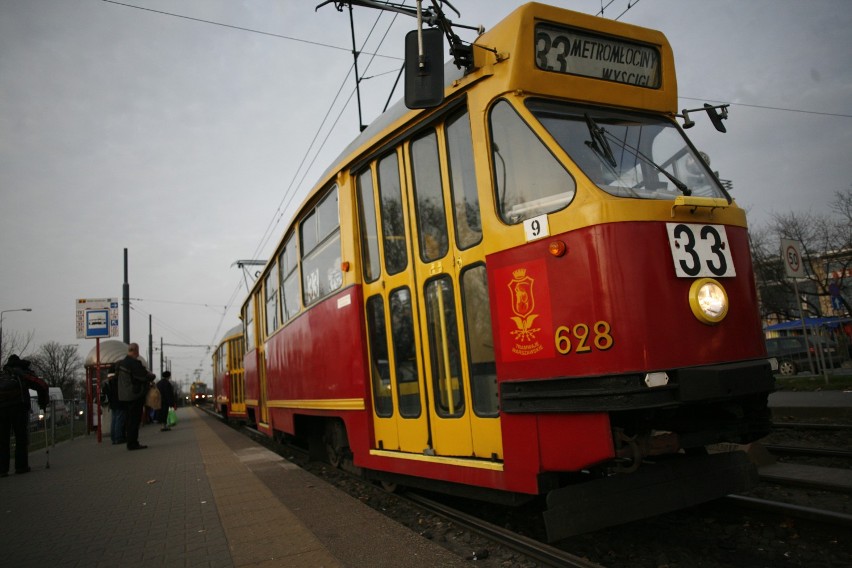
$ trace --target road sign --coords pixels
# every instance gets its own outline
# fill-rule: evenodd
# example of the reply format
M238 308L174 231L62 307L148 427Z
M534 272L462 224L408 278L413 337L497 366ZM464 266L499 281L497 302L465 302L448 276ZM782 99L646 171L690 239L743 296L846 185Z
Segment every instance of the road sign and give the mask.
M76 303L76 335L77 339L115 337L119 334L118 330L119 324L118 312L119 306L118 300L113 298L102 298L100 299L78 299Z
M790 278L806 278L803 258L801 252L801 243L795 240L781 239L781 254L786 276Z

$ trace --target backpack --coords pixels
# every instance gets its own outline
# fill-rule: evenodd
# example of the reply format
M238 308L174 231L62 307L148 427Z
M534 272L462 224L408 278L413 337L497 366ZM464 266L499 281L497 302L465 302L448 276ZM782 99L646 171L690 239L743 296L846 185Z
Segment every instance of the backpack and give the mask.
M23 394L23 386L19 377L14 373L4 369L0 371L0 407L9 407L21 404L24 399Z

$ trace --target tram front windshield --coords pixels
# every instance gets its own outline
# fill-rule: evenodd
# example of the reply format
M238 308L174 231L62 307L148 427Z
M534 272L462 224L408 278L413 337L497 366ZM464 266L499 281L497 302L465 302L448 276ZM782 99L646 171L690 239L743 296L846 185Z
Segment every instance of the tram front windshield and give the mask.
M708 170L706 162L689 144L679 128L673 123L663 118L534 99L527 101L527 106L571 158L595 184L608 193L621 197L670 200L682 195L717 198L726 198L725 192Z

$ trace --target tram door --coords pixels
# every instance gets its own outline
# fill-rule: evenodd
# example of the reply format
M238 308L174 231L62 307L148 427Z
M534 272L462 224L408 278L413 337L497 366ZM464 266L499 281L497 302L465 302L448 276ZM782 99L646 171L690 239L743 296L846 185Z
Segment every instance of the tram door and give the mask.
M425 409L425 394L422 385L423 367L418 347L420 340L416 320L417 306L413 288L415 281L409 241L408 204L404 197L401 149L396 149L377 160L356 176L362 249L365 307L369 342L376 445L379 449L421 453L429 449L430 439Z
M265 345L265 337L264 330L266 320L263 307L266 303L263 296L263 288L261 287L254 295L253 307L255 311L255 336L257 340L256 348L257 352L258 394L259 415L258 422L265 425L269 423L268 413L267 377L266 368Z
M377 439L388 449L447 456L502 458L493 346L487 286L469 120L467 113L459 113L407 142L389 156L396 166L377 161L378 210L373 213L380 222L371 241L382 251L384 266L376 267L374 284L364 285L371 353ZM386 198L385 181L395 166L402 173L398 204ZM373 266L365 259L365 281ZM397 443L386 447L395 429ZM370 216L362 199L362 219ZM362 176L358 181L362 191L367 179ZM362 250L372 244L368 234ZM365 258L372 258L372 253L364 249Z
M241 336L239 339L231 339L227 341L226 348L229 372L230 389L229 390L229 402L232 412L242 414L246 412L244 378L243 363L244 349Z

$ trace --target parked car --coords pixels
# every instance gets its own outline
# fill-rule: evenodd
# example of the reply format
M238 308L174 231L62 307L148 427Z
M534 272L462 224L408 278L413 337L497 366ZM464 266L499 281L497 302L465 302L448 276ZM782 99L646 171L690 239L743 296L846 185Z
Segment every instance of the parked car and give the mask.
M58 387L49 387L49 396L50 400L46 409L46 418L51 421L52 417L52 413L55 409L56 414L55 419L55 424L63 424L69 422L71 418L69 410L62 392Z
M30 429L33 430L40 429L45 418L45 413L38 405L38 400L36 390L29 389L31 410L29 417Z
M824 363L827 368L839 368L842 362L842 358L838 351L835 341L819 337L809 337L807 346L804 336L788 336L768 339L766 343L768 355L777 359L780 374L787 376L794 375L803 370L810 370L808 352L816 370L821 369L820 365ZM823 362L819 357L815 345L822 345Z

